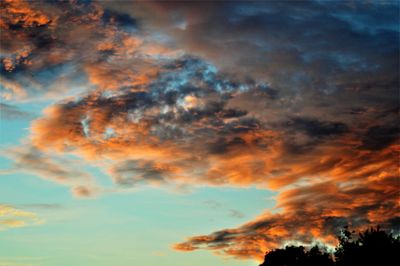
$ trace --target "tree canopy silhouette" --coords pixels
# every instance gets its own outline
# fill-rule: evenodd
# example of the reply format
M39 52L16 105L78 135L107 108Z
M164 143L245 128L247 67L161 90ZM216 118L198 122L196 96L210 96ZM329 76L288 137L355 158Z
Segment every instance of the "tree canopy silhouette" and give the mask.
M332 259L332 255L321 249L317 246L312 247L310 250L306 250L303 246L295 247L297 246L288 246L283 249L277 249L270 252L266 255L264 263L259 266L301 266L305 265L310 266L333 266L334 264Z
M355 232L345 227L338 239L339 243L333 253L328 252L326 248L315 246L310 249L300 246L286 246L285 248L272 250L266 254L264 262L259 266L369 266L367 265L384 266L399 265L400 245L400 238L387 233L378 227L368 229L360 233L355 238Z

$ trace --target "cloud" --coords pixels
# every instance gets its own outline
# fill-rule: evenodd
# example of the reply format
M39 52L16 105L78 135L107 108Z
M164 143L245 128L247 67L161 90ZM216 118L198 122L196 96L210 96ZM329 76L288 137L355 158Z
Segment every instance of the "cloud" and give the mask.
M87 89L87 78L92 79L94 78L86 75L85 70L90 68L111 56L123 56L132 55L140 44L139 33L133 32L128 29L135 27L135 19L128 15L120 14L112 11L104 10L95 3L87 3L76 1L63 2L33 1L18 0L1 2L3 12L0 23L2 34L0 65L0 73L2 78L1 91L1 97L8 101L24 101L43 100L43 97L53 99L68 95L79 89L83 91Z
M380 149L365 149L366 137L372 138L370 128L387 128L396 120L394 115L386 114L384 120L377 120L377 112L349 113L318 106L314 94L307 99L313 106L300 107L305 103L292 102L288 107L298 109L296 117L287 111L287 96L281 95L272 97L264 90L270 90L254 82L236 79L227 74L220 73L201 59L185 56L161 65L159 73L147 83L127 88L123 86L117 89L95 91L83 97L62 102L48 108L43 117L33 122L31 139L34 146L44 152L71 153L92 162L109 161L103 165L118 186L136 186L140 184L163 185L256 186L280 191L276 212L266 214L238 228L219 231L206 236L197 236L175 246L179 250L210 249L217 253L243 258L261 258L267 249L277 247L289 239L310 243L314 241L323 241L333 244L337 230L348 222L357 227L378 223L393 229L392 219L397 216L394 192L389 189L395 181L398 149L389 130L387 136L390 140ZM252 109L253 92L258 99L269 103L257 109ZM308 109L324 108L323 115L318 113L311 115ZM345 110L350 110L352 106L349 101L341 103ZM337 101L336 94L331 94L326 100ZM348 97L356 97L352 92L348 92ZM271 118L270 112L279 114Z
M383 126L374 126L370 127L364 136L363 136L361 148L371 150L379 150L385 148L399 139L400 128L396 125L387 125Z
M289 123L288 127L293 127L294 130L301 131L313 138L322 138L326 137L339 135L344 133L348 131L348 127L344 124L339 122L328 122L324 121L322 122L315 119L299 118L295 118Z
M33 116L29 113L21 110L17 107L9 104L1 103L0 104L0 115L1 119L7 120L24 119L28 119L32 117Z
M217 210L220 212L224 210L223 205L223 204L217 201L213 200L207 200L203 202L208 208L212 209ZM230 209L226 212L228 212L229 217L236 218L242 218L245 216L241 211L234 209Z
M97 91L75 100L66 101L48 108L44 117L33 122L31 139L34 146L41 151L71 152L90 160L105 160L112 159L113 165L109 170L118 184L133 184L138 181L159 182L196 183L202 179L204 183L215 184L222 184L231 179L233 185L251 185L257 173L263 173L263 162L250 153L266 148L263 141L274 138L274 132L262 128L261 121L247 115L246 111L225 107L229 100L239 93L240 88L254 85L231 80L216 71L212 66L197 58L184 56L160 66L159 74L148 84L125 88L124 84L117 92L109 91ZM236 170L230 166L231 161L242 161L242 167ZM248 175L248 180L239 176L243 174ZM192 153L193 149L197 151L196 157ZM190 97L190 104L186 103Z
M269 81L273 87L312 87L316 89L327 90L342 86L349 82L354 82L355 77L369 73L372 80L384 74L384 69L389 70L397 64L394 56L398 53L396 45L398 16L394 11L398 5L394 3L359 3L352 5L345 3L329 3L314 1L293 5L291 3L257 2L250 3L242 2L218 3L200 2L187 3L177 2L173 4L155 1L140 4L122 3L115 5L105 2L101 4L113 10L123 10L141 19L146 26L155 31L160 31L169 37L166 42L171 45L179 46L192 53L206 58L223 69ZM382 51L382 42L387 44ZM339 78L341 83L334 82ZM380 52L370 54L374 50ZM176 25L186 25L180 28Z
M239 258L253 258L262 260L266 251L281 246L290 240L298 241L307 245L317 241L322 241L328 244L335 245L335 236L339 234L339 230L349 223L355 228L364 228L371 224L378 224L393 230L400 230L393 222L393 218L399 216L396 195L396 184L397 180L396 169L392 168L392 173L380 174L379 180L369 181L357 181L361 184L349 184L345 185L324 181L287 190L279 195L277 207L283 210L272 213L267 211L259 217L235 229L226 229L206 235L191 237L185 242L176 245L175 249L183 251L189 251L201 248L210 250L218 254L233 256Z
M305 244L311 244L315 241L322 241L329 244L336 245L335 237L343 226L350 224L355 228L364 228L368 226L377 224L397 232L400 228L395 224L396 218L400 214L397 201L398 166L397 162L398 154L396 146L392 146L379 154L366 154L362 150L352 160L348 159L326 169L321 173L315 170L320 167L314 166L310 173L299 172L296 180L299 181L301 177L309 176L309 179L298 182L291 178L291 187L285 189L279 194L274 212L267 211L262 215L251 221L235 229L229 229L218 231L208 235L197 236L190 238L186 241L175 246L177 250L188 251L201 248L212 250L218 254L232 256L240 258L256 258L262 260L265 251L280 246L289 240L299 241Z
M187 251L207 249L219 254L243 258L262 258L265 251L293 240L309 243L317 240L333 244L338 229L347 223L359 228L378 223L395 231L399 215L395 189L398 176L398 111L399 55L397 3L327 3L319 1L295 4L268 2L184 3L140 2L47 2L3 1L2 6L7 10L0 23L4 36L1 61L2 95L9 102L27 100L58 95L38 119L32 121L27 146L10 149L5 155L15 160L15 167L68 187L75 196L91 197L103 191L85 170L85 165L96 167L110 176L115 186L128 187L144 185L185 187L214 186L255 187L278 191L277 207L240 226L190 238L174 247L179 250Z
M95 192L91 190L91 188L83 186L77 186L72 188L72 194L77 197L80 198L85 198L92 197L94 193Z
M1 88L2 92L1 97L6 100L19 99L24 99L42 91L47 87L44 80L53 79L48 73L70 59L71 51L67 51L62 48L60 38L57 33L59 26L59 22L61 10L52 9L40 2L30 2L29 1L3 1L1 4L4 11L2 15L0 25L2 32L2 40L1 45L2 55L0 59L0 63L2 81Z
M81 170L76 170L76 166L80 164L77 160L57 157L42 152L28 145L21 147L14 147L2 152L2 156L7 157L13 160L14 164L12 168L2 171L2 174L17 172L23 172L31 174L35 174L45 179L71 188L75 196L80 197L86 197L93 196L99 189L91 175Z
M43 223L43 220L41 219L34 213L18 209L8 205L0 204L0 231L12 228L30 226L39 224Z
M31 101L41 101L45 99L58 100L70 95L90 90L93 86L104 87L108 89L124 85L129 86L138 85L148 80L148 76L154 75L151 61L152 57L171 56L177 51L164 46L155 40L149 40L148 33L141 30L139 20L126 13L103 8L96 2L66 1L19 1L4 1L0 4L5 11L1 18L2 40L0 47L2 54L0 58L0 73L2 80L0 87L0 95L3 100L24 102ZM110 75L118 78L110 80Z
M178 170L178 169L171 166L167 164L157 163L149 161L149 162L137 160L127 160L122 163L111 170L111 174L114 178L114 181L119 185L126 186L130 186L135 185L136 182L145 181L153 184L157 184L164 183L168 175L172 174Z
M245 215L241 212L237 210L232 209L230 210L229 211L229 215L234 218L243 218L244 216Z
M236 80L227 74L220 73L201 59L186 56L161 65L160 72L148 83L132 88L119 88L118 93L94 92L78 99L66 101L50 107L43 116L32 124L32 142L38 150L72 153L93 162L105 160L112 161L107 166L113 181L120 186L136 186L142 183L154 185L168 185L253 186L280 191L275 212L268 212L238 228L218 231L209 235L196 236L174 247L179 250L189 251L204 248L215 252L240 258L262 258L265 250L283 245L289 238L309 244L316 240L332 244L341 226L350 223L356 228L378 223L388 228L393 228L393 218L398 216L395 189L398 149L389 130L387 136L391 140L378 149L365 149L365 136L371 137L371 128L389 128L396 116L387 114L384 120L376 120L377 112L351 113L311 115L305 110L300 109L295 117L285 112L286 106L279 106L276 102L285 101L285 95L272 98L267 94L259 92L261 86L250 81ZM250 108L251 93L272 104L255 109ZM261 115L269 112L281 113L274 119ZM352 109L351 104L344 109ZM364 120L359 123L360 115ZM307 100L314 100L314 95ZM371 126L365 127L366 121Z

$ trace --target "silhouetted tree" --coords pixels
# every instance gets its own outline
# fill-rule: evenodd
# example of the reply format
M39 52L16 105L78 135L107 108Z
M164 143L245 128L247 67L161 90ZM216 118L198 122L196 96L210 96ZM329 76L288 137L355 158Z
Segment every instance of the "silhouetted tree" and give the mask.
M309 250L307 250L302 246L298 247L294 246L288 246L283 249L278 249L271 251L266 254L264 263L259 266L263 266L319 266L332 266L334 265L331 254L328 253L322 250L317 246L315 246Z
M264 262L259 266L367 266L371 265L378 266L389 266L400 265L400 237L396 237L383 231L379 227L369 229L359 233L357 238L354 237L355 232L350 230L346 227L338 237L339 243L335 250L334 254L327 252L325 248L321 250L317 245L308 250L302 246L287 246L282 249L276 249L271 251L266 254Z
M371 228L359 233L357 239L354 238L355 231L351 232L346 228L339 237L339 242L335 252L335 260L337 266L380 265L390 266L391 265L400 265L400 241L399 237L395 237L391 234L389 234L377 227L378 228Z

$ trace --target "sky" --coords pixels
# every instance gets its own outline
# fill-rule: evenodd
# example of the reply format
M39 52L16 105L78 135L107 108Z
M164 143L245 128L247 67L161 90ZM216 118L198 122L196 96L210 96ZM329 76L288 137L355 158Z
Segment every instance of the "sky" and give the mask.
M103 266L156 266L219 265L242 266L258 265L267 251L291 243L307 245L318 243L333 246L341 229L347 225L359 230L378 225L394 234L399 234L399 67L399 1L175 1L5 0L0 2L0 266Z

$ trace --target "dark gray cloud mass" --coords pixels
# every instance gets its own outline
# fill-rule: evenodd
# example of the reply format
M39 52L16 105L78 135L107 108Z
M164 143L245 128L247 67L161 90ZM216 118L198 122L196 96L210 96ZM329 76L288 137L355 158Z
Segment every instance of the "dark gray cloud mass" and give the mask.
M151 2L140 9L132 7L128 4L114 7L116 9L123 8L150 23L154 30L160 30L173 37L177 45L181 46L190 51L205 57L225 69L238 73L267 80L275 87L283 88L288 86L292 89L309 87L329 91L347 86L351 84L377 82L381 78L388 76L385 82L395 82L396 78L392 69L397 66L398 48L397 44L398 16L395 2L375 3L357 2L353 3L341 2L327 3L319 1L296 2L290 1L242 2L238 1L206 2L167 2ZM158 16L150 16L145 12L135 11L147 8ZM368 79L360 80L361 75ZM177 19L183 26L177 25Z

